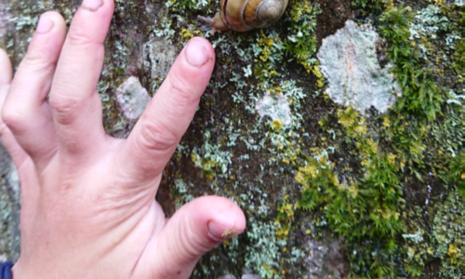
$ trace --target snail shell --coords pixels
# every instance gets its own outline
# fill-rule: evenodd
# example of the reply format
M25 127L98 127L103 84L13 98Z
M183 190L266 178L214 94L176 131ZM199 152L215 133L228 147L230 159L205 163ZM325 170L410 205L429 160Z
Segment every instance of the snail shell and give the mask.
M198 18L211 24L213 28L213 32L217 30L227 30L229 29L237 31L246 31L257 28L263 28L270 25L280 18L284 13L288 3L288 0L221 0L221 4L220 11L213 19L200 16Z

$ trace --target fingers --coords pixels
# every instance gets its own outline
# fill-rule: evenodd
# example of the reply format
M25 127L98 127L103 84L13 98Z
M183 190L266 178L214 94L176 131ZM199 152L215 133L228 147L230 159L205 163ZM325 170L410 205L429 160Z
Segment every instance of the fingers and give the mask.
M26 159L27 155L17 142L13 135L9 129L4 123L2 118L0 118L0 134L3 144L8 151L11 156L14 163L17 166L21 165ZM3 49L0 49L0 108L2 108L4 104L5 99L9 90L12 80L12 67L9 59L7 55Z
M156 265L152 267L154 278L188 278L197 262L202 255L233 235L240 233L245 229L246 223L244 214L236 204L227 198L211 196L207 196L196 199L180 208L168 222L165 227L160 233L155 247L148 247L147 252L154 255L147 255L149 260L154 260Z
M178 143L190 124L197 108L200 99L209 81L214 65L214 51L210 43L202 38L192 38L178 57L171 69L166 79L135 126L122 150L120 162L124 162L121 168L134 174L141 179L152 178L161 173L164 167L174 151Z
M40 17L36 32L28 48L28 52L22 61L16 73L7 98L3 112L3 118L6 124L11 130L22 148L30 155L32 159L40 164L56 150L57 142L50 110L48 102L46 101L51 85L56 65L64 40L66 32L66 25L62 17L57 12L47 12Z
M86 154L93 154L104 143L105 133L103 129L101 103L96 88L102 68L104 56L104 48L103 44L111 21L114 7L113 0L85 0L77 12L71 24L68 35L64 44L53 82L50 98L55 127L57 133L61 151L67 154L71 161L75 156L86 157Z
M31 159L18 143L9 128L3 122L2 118L0 118L0 132L1 140L11 157L17 169L21 183L20 185L22 190L21 219L28 221L33 213L34 206L38 196L38 185L36 179L36 173L34 165ZM7 55L1 48L0 51L0 109L4 104L5 98L9 90L12 79L12 67ZM21 226L24 227L28 222L21 222Z

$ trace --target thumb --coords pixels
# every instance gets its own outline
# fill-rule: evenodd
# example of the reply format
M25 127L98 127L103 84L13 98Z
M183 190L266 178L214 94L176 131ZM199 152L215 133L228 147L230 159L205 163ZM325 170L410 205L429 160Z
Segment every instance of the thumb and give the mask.
M182 207L174 215L168 222L158 236L156 247L156 260L152 270L153 274L158 274L153 278L188 278L197 262L202 255L233 235L241 233L245 228L246 223L244 214L240 208L233 202L227 198L214 196L205 196L196 199Z

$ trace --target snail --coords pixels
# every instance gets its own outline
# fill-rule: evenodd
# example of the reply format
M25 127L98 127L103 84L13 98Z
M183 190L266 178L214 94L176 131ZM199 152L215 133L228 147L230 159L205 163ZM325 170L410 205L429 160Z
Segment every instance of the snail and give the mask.
M283 15L288 3L288 0L221 0L220 12L216 14L214 18L198 16L199 19L212 25L212 33L218 30L232 30L242 32L257 28L263 28L269 26L277 20Z

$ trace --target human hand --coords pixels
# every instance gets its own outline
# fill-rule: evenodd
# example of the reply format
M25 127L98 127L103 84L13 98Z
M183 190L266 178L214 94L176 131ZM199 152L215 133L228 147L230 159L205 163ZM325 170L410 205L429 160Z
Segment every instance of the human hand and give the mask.
M21 256L13 268L14 279L31 278L188 278L200 256L224 240L226 232L241 233L245 227L245 218L239 207L227 198L208 196L199 198L185 205L168 221L155 198L163 169L189 125L208 82L214 66L214 52L209 42L201 38L192 39L178 57L165 81L126 140L112 138L105 134L102 124L102 107L96 88L104 57L103 43L113 14L113 0L86 0L75 15L66 39L66 25L61 16L54 12L45 13L41 18L28 50L13 79L11 65L4 51L0 51L0 104L4 102L0 124L2 140L17 167L22 190L21 231Z

